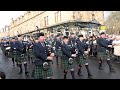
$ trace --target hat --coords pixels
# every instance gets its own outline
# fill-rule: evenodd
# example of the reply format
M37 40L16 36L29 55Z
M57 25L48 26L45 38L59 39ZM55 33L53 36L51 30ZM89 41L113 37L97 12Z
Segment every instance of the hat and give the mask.
M37 37L44 36L44 33L39 33L38 32Z
M15 39L15 37L11 38L14 39Z
M63 39L68 39L69 37L68 36L64 36Z
M59 35L58 33L56 37L58 37L62 34L59 33Z
M106 34L105 33L105 32L101 32L100 35Z
M93 36L90 36L90 38L93 38Z
M78 36L79 38L84 36L82 34Z
M18 35L18 37L21 37L23 35Z
M71 33L71 35L74 35L74 33Z

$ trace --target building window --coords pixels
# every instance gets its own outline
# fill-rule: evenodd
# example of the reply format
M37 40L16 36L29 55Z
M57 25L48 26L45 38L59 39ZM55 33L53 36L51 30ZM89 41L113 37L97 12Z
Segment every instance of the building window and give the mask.
M60 21L61 23L61 18L62 20L61 15L61 11L57 11L55 14L55 23L59 22Z
M46 17L44 17L44 24L46 27Z
M61 10L60 13L60 23L62 18L61 17Z
M56 12L55 14L55 24L56 22Z
M92 20L96 19L95 18L95 14L92 14Z
M56 22L58 22L58 15L59 11L55 14L57 15L56 18Z
M93 21L95 19L95 15L93 10L92 12L92 19Z
M47 26L48 24L48 16L44 17L44 25Z
M78 19L80 19L80 12L78 10Z
M47 25L48 25L48 15L46 19L47 19L46 22L47 20Z
M73 11L73 19L75 19L75 12L77 11Z

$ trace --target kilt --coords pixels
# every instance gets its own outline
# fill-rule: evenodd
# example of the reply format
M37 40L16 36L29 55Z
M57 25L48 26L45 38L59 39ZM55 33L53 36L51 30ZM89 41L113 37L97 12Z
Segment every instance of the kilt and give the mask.
M2 48L3 54L5 54L5 50L6 52L5 47Z
M49 65L49 69L46 71L43 70L43 66L42 65L38 66L34 66L34 68L32 72L32 78L35 79L47 79L47 77L51 77L53 75L52 68L50 64L50 62L48 63Z
M74 62L71 66L68 62L69 58L65 57L61 57L63 69L65 70L74 69L75 67Z
M100 59L102 60L106 60L111 57L109 56L111 55L108 55L104 52L98 52L98 55L97 56L100 61Z
M55 53L56 56L61 57L62 55L62 51L60 50L56 50Z
M27 50L27 56L33 57L33 51L30 49L31 50Z
M10 50L5 50L5 53L7 57L11 57L9 55Z
M21 54L16 54L16 59L14 60L18 63L21 63L26 61L26 54L23 54L23 57L21 57Z
M11 58L15 58L14 57L13 51L10 51L9 53L9 57Z
M16 59L17 57L16 56L16 52L13 52L12 49L9 53L9 57L12 58Z
M77 61L78 65L82 65L86 63L88 61L81 55L79 55L77 59L79 59Z

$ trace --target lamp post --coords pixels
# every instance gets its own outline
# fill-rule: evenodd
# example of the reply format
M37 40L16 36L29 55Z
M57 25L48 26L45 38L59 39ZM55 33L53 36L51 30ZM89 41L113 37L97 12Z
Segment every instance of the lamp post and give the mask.
M39 32L40 34L40 30L38 26L36 26L38 34Z

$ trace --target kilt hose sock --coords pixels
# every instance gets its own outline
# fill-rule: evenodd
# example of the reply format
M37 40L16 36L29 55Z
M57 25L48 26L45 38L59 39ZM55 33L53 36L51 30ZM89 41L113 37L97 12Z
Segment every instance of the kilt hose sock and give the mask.
M30 64L30 56L28 54L28 61Z
M68 71L64 70L64 78L65 80L68 72Z
M89 66L87 65L85 65L88 75L88 77L93 75L90 73Z
M13 57L12 59L13 67L15 64L14 58Z
M56 62L58 65L58 56L56 56Z
M82 66L80 64L78 67L78 73L76 73L80 76L83 76L81 70Z
M28 73L27 68L27 63L24 63L25 73L26 75Z
M102 63L103 63L101 59L100 58L99 63L98 69L103 70L104 70L102 67Z
M111 60L107 60L107 63L109 66L110 71L114 71L114 69L110 61Z
M75 79L75 76L74 71L71 71L72 80L73 79Z
M18 64L19 68L20 68L20 72L17 74L21 74L23 72L22 68L22 64Z

